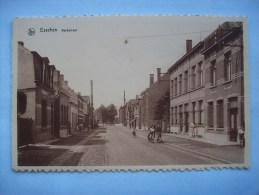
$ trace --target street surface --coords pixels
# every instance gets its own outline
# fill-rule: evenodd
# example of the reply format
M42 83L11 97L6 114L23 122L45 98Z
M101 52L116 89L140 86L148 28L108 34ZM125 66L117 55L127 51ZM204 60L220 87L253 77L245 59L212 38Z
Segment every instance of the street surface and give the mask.
M18 164L24 166L95 166L111 166L154 165L189 165L212 164L241 163L243 162L244 150L236 146L219 146L175 137L171 135L164 134L162 135L163 143L151 143L147 141L147 137L148 131L138 130L136 138L133 136L130 129L119 125L113 126L106 126L90 132L83 131L69 137L49 143L36 144L19 149Z

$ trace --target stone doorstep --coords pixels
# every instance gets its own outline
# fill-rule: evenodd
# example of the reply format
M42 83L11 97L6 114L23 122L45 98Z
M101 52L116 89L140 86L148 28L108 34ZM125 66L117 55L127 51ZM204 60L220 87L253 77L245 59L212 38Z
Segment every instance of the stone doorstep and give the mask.
M239 142L229 142L231 141L225 142L221 142L210 140L205 139L203 138L195 137L191 137L188 135L173 134L171 133L166 133L162 135L165 135L181 138L197 141L205 143L212 144L220 146L235 146L239 145Z

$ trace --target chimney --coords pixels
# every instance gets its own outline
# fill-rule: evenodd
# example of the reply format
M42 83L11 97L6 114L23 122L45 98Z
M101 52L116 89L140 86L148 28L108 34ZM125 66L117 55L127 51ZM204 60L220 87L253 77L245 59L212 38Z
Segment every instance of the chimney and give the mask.
M150 87L154 82L154 74L150 74Z
M24 46L24 43L22 41L18 41L18 44L22 46Z
M161 79L161 68L157 68L157 79L159 83Z
M192 40L186 40L186 53L188 53L192 48Z
M65 81L65 85L68 86L68 81Z

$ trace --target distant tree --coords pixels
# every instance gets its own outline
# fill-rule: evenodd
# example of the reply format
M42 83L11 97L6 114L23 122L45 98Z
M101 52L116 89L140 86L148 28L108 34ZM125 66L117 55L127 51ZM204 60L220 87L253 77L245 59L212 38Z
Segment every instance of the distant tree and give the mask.
M154 120L161 120L169 117L170 100L170 94L169 90L167 91L166 91L164 95L157 101L155 109L155 113Z
M103 105L102 105L98 108L98 112L100 113L102 120L103 123L106 123L108 119L107 114L107 110L105 106Z
M110 123L114 124L114 121L117 114L117 110L115 106L113 105L115 104L110 104L110 105L106 107L103 105L102 105L98 108L98 112L99 112L102 118L102 122L105 123L109 122Z
M117 110L114 104L110 104L107 108L108 114L108 121L113 124L114 124L114 121L117 114Z

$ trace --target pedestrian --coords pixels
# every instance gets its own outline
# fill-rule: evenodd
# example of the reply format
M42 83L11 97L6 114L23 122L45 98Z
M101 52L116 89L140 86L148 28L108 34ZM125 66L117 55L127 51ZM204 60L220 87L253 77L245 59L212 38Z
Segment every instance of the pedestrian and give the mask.
M189 133L190 137L194 137L195 135L194 131L195 125L192 121L189 126L190 128L190 132Z
M148 135L148 140L152 142L154 141L155 137L155 126L153 125L151 125L150 129L150 133Z
M156 131L158 135L157 140L158 143L161 143L162 141L162 129L159 124L156 126Z

